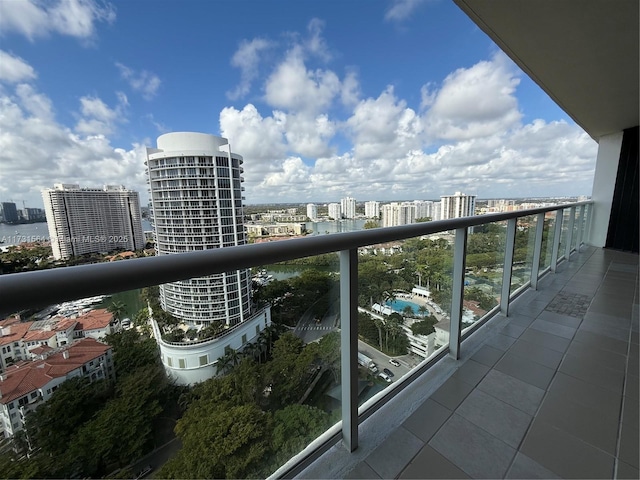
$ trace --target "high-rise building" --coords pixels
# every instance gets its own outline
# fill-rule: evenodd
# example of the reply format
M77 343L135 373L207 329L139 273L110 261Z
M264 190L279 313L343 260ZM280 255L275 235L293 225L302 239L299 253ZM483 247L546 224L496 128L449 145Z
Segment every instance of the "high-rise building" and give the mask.
M414 200L415 214L416 219L423 218L431 218L433 221L433 202L431 201Z
M11 202L2 202L2 209L3 217L5 222L11 224L17 223L19 219L17 209L15 203Z
M316 220L318 217L318 212L317 205L310 203L308 204L307 205L307 217L311 220Z
M132 250L143 249L145 244L141 223L141 216L138 193L127 189L123 186L106 185L102 188L81 188L76 184L55 184L53 189L44 189L42 194L54 258L65 259L84 254L100 252L109 252L117 249Z
M157 148L147 148L147 168L150 187L157 255L166 255L243 245L247 243L244 223L242 187L243 157L231 152L227 139L203 133L177 132L161 135L157 140ZM160 299L162 308L189 326L199 329L213 323L223 323L227 331L215 338L203 339L193 344L165 342L158 331L156 335L163 363L168 374L181 384L191 384L205 380L216 374L216 362L229 348L240 349L270 323L270 308L254 311L251 295L251 275L248 269L232 271L160 285Z
M157 255L163 255L246 244L246 239L243 218L242 189L242 157L220 149L228 143L226 139L205 134L180 132L161 135L157 141L158 148L147 148L147 163L153 209ZM251 313L251 285L250 270L245 269L162 285L160 291L163 309L189 324L197 325L220 321L230 326L241 322Z
M415 215L415 207L413 204L405 202L401 203L393 202L392 203L381 206L383 227L387 227L403 225L414 223L416 218Z
M343 218L351 219L355 218L356 214L356 202L355 198L350 197L346 197L341 200L341 211Z
M380 218L380 202L376 201L367 201L369 202L365 202L365 217L370 218L376 218L376 219Z
M476 195L466 195L460 192L456 192L454 195L446 196L441 196L441 220L471 216L475 216L475 203Z
M341 219L342 217L341 205L337 203L330 203L328 206L328 216L333 219L336 220Z

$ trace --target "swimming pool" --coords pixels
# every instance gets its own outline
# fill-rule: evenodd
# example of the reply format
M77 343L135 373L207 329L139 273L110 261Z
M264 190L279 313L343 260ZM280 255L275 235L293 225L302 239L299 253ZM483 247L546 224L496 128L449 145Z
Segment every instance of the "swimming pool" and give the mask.
M414 314L419 314L419 308L420 306L412 302L404 300L397 299L392 301L387 301L385 304L390 307L396 312L400 313L408 306L412 308Z

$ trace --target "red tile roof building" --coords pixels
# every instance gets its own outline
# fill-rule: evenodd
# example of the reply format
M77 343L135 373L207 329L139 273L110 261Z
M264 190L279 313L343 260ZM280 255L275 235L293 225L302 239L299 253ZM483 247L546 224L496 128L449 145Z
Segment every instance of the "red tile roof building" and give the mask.
M114 373L111 347L90 338L85 338L61 349L54 350L49 347L37 347L31 351L39 356L39 360L19 363L11 366L0 376L0 430L4 431L4 437L10 437L23 428L24 415L49 399L58 386L71 378L83 376L92 381L113 377Z

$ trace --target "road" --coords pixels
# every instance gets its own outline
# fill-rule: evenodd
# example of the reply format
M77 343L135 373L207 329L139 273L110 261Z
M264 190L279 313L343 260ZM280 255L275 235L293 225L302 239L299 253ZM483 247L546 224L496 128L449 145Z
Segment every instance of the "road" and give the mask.
M141 478L153 478L156 471L178 452L182 445L181 441L177 438L175 438L166 444L151 452L129 467L135 476L147 466L151 467L153 470L143 477Z
M338 325L339 319L339 302L334 302L327 313L317 322L310 307L301 317L293 332L297 337L301 339L307 344L317 340L331 331L335 330Z
M379 372L384 368L386 368L393 372L394 376L392 380L393 382L410 371L411 367L408 363L408 355L397 357L390 357L368 344L361 340L358 340L358 350L372 359L378 368ZM395 358L401 364L400 367L395 367L389 363L389 358Z

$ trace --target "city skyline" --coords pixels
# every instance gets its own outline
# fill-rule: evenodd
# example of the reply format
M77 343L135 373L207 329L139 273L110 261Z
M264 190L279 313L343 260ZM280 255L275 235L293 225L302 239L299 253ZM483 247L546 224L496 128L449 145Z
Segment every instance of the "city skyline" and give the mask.
M169 131L196 131L224 136L246 161L246 203L304 203L348 197L392 201L421 198L431 200L458 190L489 198L590 195L597 145L450 2L376 1L341 5L339 10L332 3L282 2L288 13L287 18L260 2L210 4L164 2L150 10L145 2L108 3L77 0L44 5L33 2L4 2L1 19L2 45L0 52L0 126L5 133L0 158L0 200L40 207L39 191L54 182L88 185L124 184L141 193L141 204L147 203L143 153L157 135ZM247 28L237 28L238 22L215 22L215 29L209 28L215 18L246 21ZM173 28L159 36L154 29L167 23ZM213 41L214 49L202 49Z

